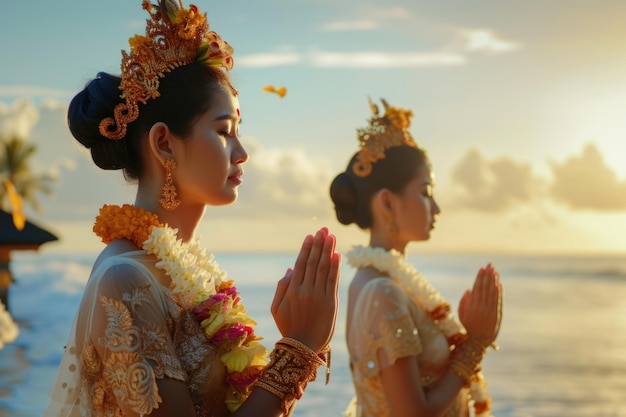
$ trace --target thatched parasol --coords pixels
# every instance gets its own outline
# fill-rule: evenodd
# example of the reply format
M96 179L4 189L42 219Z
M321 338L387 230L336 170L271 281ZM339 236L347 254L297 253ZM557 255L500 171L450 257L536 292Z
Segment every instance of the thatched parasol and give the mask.
M27 220L22 230L18 230L14 225L12 215L6 211L0 210L0 300L8 307L8 290L13 280L9 267L10 261L10 252L14 250L38 250L40 246L45 243L58 240L58 237Z

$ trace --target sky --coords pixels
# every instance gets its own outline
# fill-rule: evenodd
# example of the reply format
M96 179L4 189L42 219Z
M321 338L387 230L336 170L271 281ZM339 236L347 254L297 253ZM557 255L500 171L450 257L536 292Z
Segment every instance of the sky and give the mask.
M384 98L393 105L414 110L411 132L419 145L427 149L436 177L435 195L442 210L430 241L413 244L408 250L535 253L626 254L626 2L621 0L425 1L244 0L215 2L200 0L196 4L208 14L210 26L234 47L235 66L231 74L240 94L243 121L240 134L249 154L239 201L228 207L208 208L199 230L203 242L213 251L296 251L305 235L324 225L337 235L340 250L367 242L367 235L355 226L341 226L335 219L327 187L357 149L356 129L365 125L370 114L367 100ZM100 172L66 130L65 114L69 100L100 71L118 74L122 49L128 49L128 37L144 31L146 15L139 0L111 0L107 2L60 0L53 2L9 2L2 7L5 18L0 28L0 134L21 136L38 147L31 166L35 172L55 174L54 196L40 196L43 212L28 212L30 220L51 230L62 239L44 248L50 251L98 250L103 246L89 230L101 204L133 202L134 187L126 184L120 172ZM285 86L288 92L284 99L262 90L263 85Z

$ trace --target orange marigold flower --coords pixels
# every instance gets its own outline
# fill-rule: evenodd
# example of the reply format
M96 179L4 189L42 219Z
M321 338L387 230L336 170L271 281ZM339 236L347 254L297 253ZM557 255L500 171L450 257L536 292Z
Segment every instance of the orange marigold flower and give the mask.
M149 236L153 226L162 227L163 225L158 220L158 216L141 208L137 208L130 204L126 204L122 206L110 205L105 205L101 208L94 225L93 230L101 239L103 243L107 244L116 239L127 239L133 242L137 247L141 248L144 242Z
M431 319L436 320L440 320L445 318L449 313L451 309L449 304L445 303L438 305L432 312L431 310L430 315Z
M216 288L216 292L221 293L219 292L223 292L230 288L234 286L234 280L226 280L217 285Z
M257 366L249 366L240 372L230 372L226 378L226 382L232 385L239 387L247 387L253 384L259 377L263 370L263 367Z
M482 402L475 402L474 405L474 409L476 414L484 413L485 412L489 410L490 410L491 399L487 399L486 401Z

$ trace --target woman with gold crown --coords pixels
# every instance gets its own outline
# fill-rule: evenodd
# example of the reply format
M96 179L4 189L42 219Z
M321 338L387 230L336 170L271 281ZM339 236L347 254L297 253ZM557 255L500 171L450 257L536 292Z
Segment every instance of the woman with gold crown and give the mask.
M491 417L490 402L480 365L486 350L496 339L501 318L502 290L498 273L491 264L480 268L471 291L466 291L459 304L459 321L452 316L449 304L404 257L409 242L428 240L440 210L433 196L433 170L425 151L416 144L408 130L413 112L391 106L383 99L384 113L380 114L378 106L369 101L373 114L367 127L357 130L361 148L352 158L346 170L335 177L329 189L338 220L343 224L356 223L360 228L369 230L369 246L356 246L346 254L348 262L358 270L349 286L346 331L352 377L356 395L343 414L350 417L469 416L471 406L475 417Z
M276 417L290 415L309 382L315 379L318 367L329 365L331 340L337 312L337 293L340 257L335 251L335 238L325 228L306 236L294 265L278 283L271 310L282 337L269 354L254 331L255 322L248 315L236 288L214 260L199 244L194 234L207 205L225 205L235 202L247 156L239 137L241 117L237 94L226 71L233 67L232 49L217 33L210 31L206 15L192 5L188 9L174 0L163 0L156 6L145 0L142 6L148 13L146 33L130 38L130 52L122 51L121 77L100 73L69 103L68 120L72 135L91 152L92 160L103 169L122 169L126 178L138 182L134 204L102 206L93 229L107 246L97 258L88 281L62 359L46 416L166 416L189 417L236 416Z

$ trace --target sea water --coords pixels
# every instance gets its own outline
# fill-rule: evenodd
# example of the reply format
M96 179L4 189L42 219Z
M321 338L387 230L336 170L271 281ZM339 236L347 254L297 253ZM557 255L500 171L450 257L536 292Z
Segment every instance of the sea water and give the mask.
M608 257L501 256L437 254L420 255L411 253L408 258L446 298L455 309L464 290L470 287L479 267L490 261L499 269L505 289L504 317L498 341L500 351L490 350L483 363L496 417L626 417L626 258ZM0 417L41 417L48 403L48 391L54 379L72 321L94 258L92 254L15 254L11 267L16 281L10 291L9 309L20 328L19 338L0 351ZM295 254L219 254L215 257L231 279L235 279L251 316L258 322L256 331L270 348L279 335L269 310L277 281L294 262ZM295 417L339 416L353 394L345 343L345 295L353 270L345 261L342 267L340 309L334 338L331 381L325 386L322 369L317 381L311 383L296 409Z

